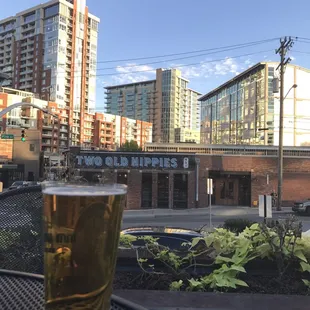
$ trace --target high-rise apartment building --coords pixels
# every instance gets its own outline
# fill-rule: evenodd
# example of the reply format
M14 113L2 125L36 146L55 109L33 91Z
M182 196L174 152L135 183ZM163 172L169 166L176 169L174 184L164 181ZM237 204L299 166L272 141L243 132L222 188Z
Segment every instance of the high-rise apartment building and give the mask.
M81 145L90 139L84 124L84 118L95 113L95 107L97 47L99 19L88 12L85 0L53 0L18 13L14 16L0 21L0 71L9 75L11 79L6 81L2 85L29 92L35 93L40 98L56 102L59 107L66 110L67 131L66 136L68 145Z
M249 144L278 145L279 139L279 122L280 100L278 91L274 79L279 77L279 71L277 70L279 63L273 62L263 62L257 64L215 89L200 98L201 104L201 143L208 144ZM294 65L288 65L285 71L284 80L284 120L283 143L287 146L310 146L310 70Z
M129 84L112 86L106 87L106 112L143 121L149 122L153 124L153 141L165 143L184 142L200 142L200 105L198 99L200 93L188 88L189 81L182 77L180 71L176 69L156 69L156 79Z
M33 93L7 88L0 88L0 111L15 103L22 102L32 103L39 107L47 110L58 117L56 118L31 107L19 107L14 109L7 113L3 119L0 119L0 133L9 133L13 130L18 132L20 138L21 129L25 129L26 133L36 131L41 132L40 150L47 154L58 153L67 148L68 144L68 110L54 102L44 100L36 98ZM151 123L115 115L99 113L87 114L84 117L84 132L85 138L84 143L80 145L85 148L96 148L110 150L116 150L127 141L135 141L139 147L143 148L145 144L152 142L152 125ZM76 128L74 126L71 130L75 133ZM0 157L4 150L0 149Z

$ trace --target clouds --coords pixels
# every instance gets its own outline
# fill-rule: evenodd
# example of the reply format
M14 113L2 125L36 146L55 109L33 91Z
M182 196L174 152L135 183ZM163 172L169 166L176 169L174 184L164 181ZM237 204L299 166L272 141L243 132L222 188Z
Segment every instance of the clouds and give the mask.
M210 78L225 77L229 78L236 75L250 67L255 63L249 58L243 60L227 57L221 61L212 61L212 59L207 59L195 65L189 65L181 63L171 63L163 67L166 68L177 68L182 72L182 76L188 79L192 82L205 80ZM117 66L115 69L115 75L112 75L105 84L110 85L133 83L151 79L155 79L156 68L149 65L141 65L134 63L128 63L123 66Z
M133 83L151 79L154 78L155 73L156 69L150 66L146 65L141 65L134 63L128 63L124 66L117 66L115 70L116 71L116 75L112 76L112 85L131 83Z
M188 79L192 80L197 78L202 79L208 79L208 78L221 76L223 77L227 75L236 75L238 74L247 67L249 67L253 65L252 61L249 59L239 62L235 59L228 57L221 61L213 62L211 60L207 60L197 65L191 66L184 66L181 64L173 64L172 66L179 68L181 71L183 76Z

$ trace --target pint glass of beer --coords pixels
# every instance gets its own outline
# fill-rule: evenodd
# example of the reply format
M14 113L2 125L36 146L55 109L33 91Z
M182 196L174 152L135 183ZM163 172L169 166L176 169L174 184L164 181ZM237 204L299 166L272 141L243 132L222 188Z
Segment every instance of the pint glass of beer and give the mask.
M95 185L49 182L43 184L44 206L44 237L45 253L44 257L45 279L45 308L54 310L71 309L78 309L105 310L110 309L110 299L114 274L123 210L125 203L127 189L125 185L118 184L114 185Z

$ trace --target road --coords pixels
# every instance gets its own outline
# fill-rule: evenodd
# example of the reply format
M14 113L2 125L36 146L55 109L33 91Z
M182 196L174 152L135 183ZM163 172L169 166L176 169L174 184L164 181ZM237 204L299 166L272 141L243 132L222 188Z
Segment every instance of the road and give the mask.
M153 217L140 217L136 218L132 217L124 217L122 228L126 228L138 226L167 226L183 228L192 229L199 228L204 225L209 225L209 217L206 215L202 215L189 214L185 215L181 215L173 216L169 215L165 216L165 215ZM231 216L227 217L227 216L216 215L212 217L212 226L218 226L224 223L225 220L229 218L243 218L248 219L252 221L262 221L262 218L255 214L249 214L245 215ZM310 217L304 216L295 216L298 220L302 221L303 225L303 232L310 230ZM282 214L275 214L273 219L284 219L290 215Z

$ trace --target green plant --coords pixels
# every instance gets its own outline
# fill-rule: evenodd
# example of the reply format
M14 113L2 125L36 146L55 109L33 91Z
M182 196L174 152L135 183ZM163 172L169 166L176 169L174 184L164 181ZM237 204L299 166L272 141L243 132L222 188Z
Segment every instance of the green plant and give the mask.
M169 289L170 287L170 291L180 291L180 290L183 285L183 281L181 280L177 281L175 281L171 283Z
M225 220L223 227L223 228L233 232L235 233L239 233L243 232L246 227L249 227L254 224L254 222L247 219L243 219L237 218L239 219L229 219Z
M302 231L302 224L296 221L294 217L287 219L283 221L279 221L274 225L270 228L267 224L263 223L260 225L261 233L265 240L266 241L259 246L266 248L266 256L274 260L277 266L279 278L280 281L281 279L291 265L297 260L307 261L303 251L302 247L298 241L301 237Z
M192 279L188 281L189 283L188 290L204 290L208 288L215 289L222 289L235 288L238 286L247 286L247 283L242 280L238 279L238 274L247 272L244 267L250 260L252 260L257 257L257 255L253 247L250 239L244 236L239 236L223 228L219 228L205 237L203 239L208 247L214 248L216 256L215 255L214 264L220 267L216 269L213 272L198 279ZM255 231L257 228L255 224L255 226L249 228L249 232ZM195 245L199 240L194 240L192 245Z
M226 253L231 253L233 250L237 241L237 237L236 234L223 228L217 228L214 232L208 233L203 238L197 237L199 238L194 238L191 245L191 249L195 249L194 248L198 243L199 242L204 242L207 248L206 252L211 253L210 249L215 251L215 254ZM202 253L197 252L196 255L201 255Z
M236 233L223 228L216 229L212 232L206 233L205 237L193 239L187 253L169 250L169 248L162 246L153 237L139 237L145 241L145 248L153 260L163 263L156 266L156 271L154 265L150 265L149 260L144 257L140 257L140 253L137 249L137 260L142 270L146 273L152 273L160 276L169 273L179 280L170 283L170 290L178 291L185 288L190 291L220 290L223 291L249 285L238 277L242 274L246 273L246 267L249 262L258 258L262 259L266 258L275 262L278 272L278 280L281 280L283 276L287 271L290 266L300 266L303 273L310 273L310 238L301 238L301 224L293 218L282 221L278 221L271 224L261 224L255 223L246 227L242 232ZM191 278L188 271L192 266L194 271L196 267L203 266L212 266L214 267L213 271L196 278ZM202 264L197 260L202 259L212 259L212 263L208 265ZM304 284L310 288L310 278L306 276L302 280ZM160 270L162 265L166 268Z
M132 242L133 242L138 238L134 236L129 234L121 234L120 236L119 243L119 247L130 248L132 247Z

